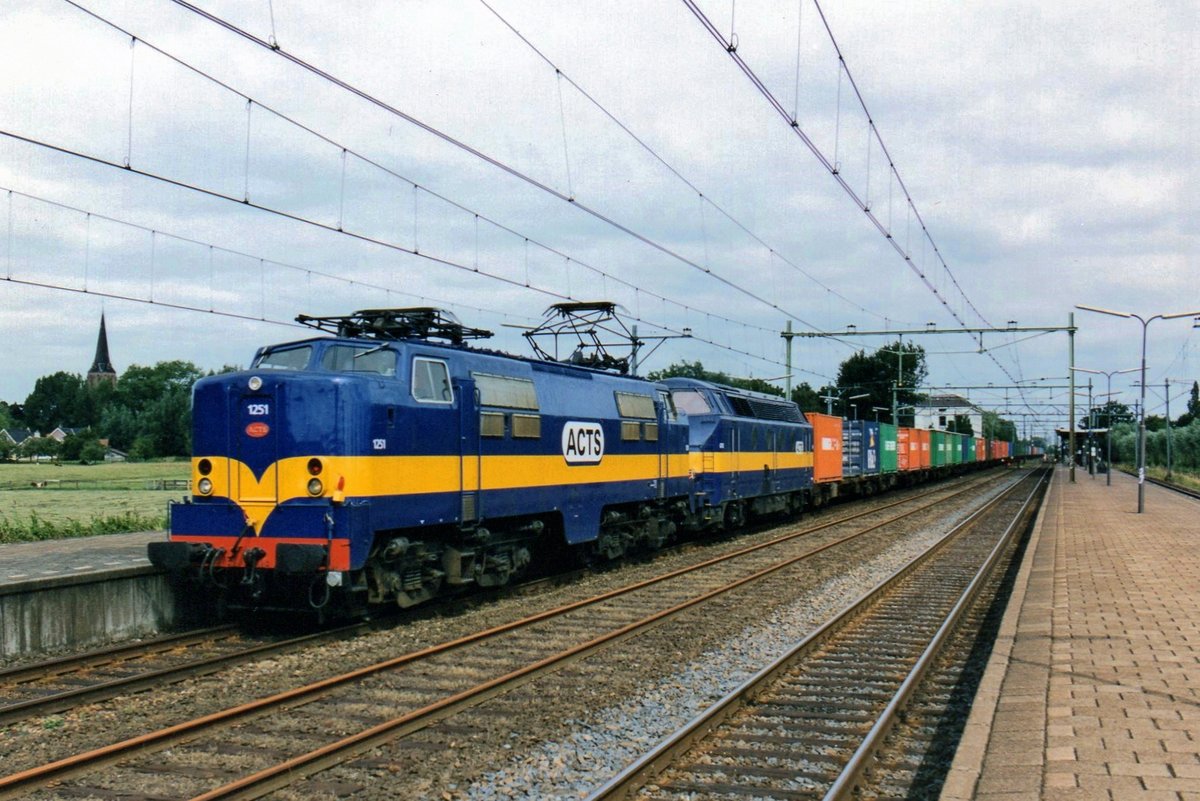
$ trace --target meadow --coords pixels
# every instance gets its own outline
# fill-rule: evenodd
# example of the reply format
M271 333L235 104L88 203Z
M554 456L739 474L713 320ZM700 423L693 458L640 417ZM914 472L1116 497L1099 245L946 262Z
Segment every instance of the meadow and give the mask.
M161 462L113 463L90 465L35 463L0 464L0 543L29 541L166 528L167 501L186 496L190 467L186 460Z

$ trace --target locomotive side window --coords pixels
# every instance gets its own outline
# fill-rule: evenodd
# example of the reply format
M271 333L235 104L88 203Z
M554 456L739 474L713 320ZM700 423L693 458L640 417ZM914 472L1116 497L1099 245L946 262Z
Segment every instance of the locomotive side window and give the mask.
M513 414L511 419L512 421L512 434L514 438L540 438L540 415L518 414Z
M534 382L526 379L484 373L472 372L472 376L480 393L480 405L537 411L539 407Z
M655 420L657 417L652 396L620 392L614 392L620 417L635 418Z
M505 414L498 412L482 412L480 416L480 435L486 437L503 437L505 433Z
M417 357L413 360L412 385L412 395L418 402L449 404L453 402L453 394L449 378L447 365L441 361Z
M393 351L376 347L368 348L361 348L348 345L334 345L327 348L321 358L321 365L323 369L342 372L368 372L388 376L395 376L397 354Z
M691 390L672 390L671 395L676 409L686 414L712 414L712 409L706 398L699 392Z
M303 370L308 365L312 350L310 346L278 350L263 354L253 367L260 369L297 370Z

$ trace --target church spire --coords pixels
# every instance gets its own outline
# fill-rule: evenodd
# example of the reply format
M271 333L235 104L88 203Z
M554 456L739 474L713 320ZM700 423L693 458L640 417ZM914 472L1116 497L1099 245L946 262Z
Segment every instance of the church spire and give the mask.
M102 313L96 351L93 364L87 375L88 386L94 386L102 382L106 382L112 384L116 382L117 378L116 372L112 365L109 355L104 314Z

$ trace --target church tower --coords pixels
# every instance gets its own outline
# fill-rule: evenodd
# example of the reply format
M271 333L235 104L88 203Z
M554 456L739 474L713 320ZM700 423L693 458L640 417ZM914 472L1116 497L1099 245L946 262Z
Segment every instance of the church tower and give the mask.
M94 387L102 383L115 384L117 380L117 374L110 360L106 332L105 318L102 312L96 351L93 364L87 375L87 382L89 387Z

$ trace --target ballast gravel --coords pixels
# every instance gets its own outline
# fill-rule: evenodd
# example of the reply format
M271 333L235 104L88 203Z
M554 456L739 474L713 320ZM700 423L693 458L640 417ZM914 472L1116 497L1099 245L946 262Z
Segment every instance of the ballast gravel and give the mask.
M348 782L364 788L357 798L580 798L725 692L891 569L925 548L968 501L955 500L920 518L930 522L914 534L864 552L858 565L848 570L836 557L806 571L802 580L778 580L763 595L731 599L663 633L646 635L625 643L621 656L590 659L509 694L510 707L474 735L454 735L454 718L441 726L380 749L387 765L369 769L351 764L322 773L313 779ZM589 575L568 585L508 597L465 599L456 609L431 609L406 616L403 626L270 658L158 689L0 728L0 760L8 773L95 747L479 630L774 537L789 528L810 526L830 513L824 512L776 529L699 543L696 547ZM277 799L334 797L302 785L272 795ZM896 500L906 493L861 503L860 509ZM744 628L747 619L761 622ZM960 483L947 482L947 492Z
M673 671L638 695L581 718L563 721L570 732L561 739L548 740L476 779L460 792L449 793L446 797L485 801L500 799L582 799L803 639L806 635L907 561L919 555L944 535L947 525L923 528L867 562L849 568L798 596L769 616L746 626L738 636ZM968 514L960 509L946 519L956 523Z

